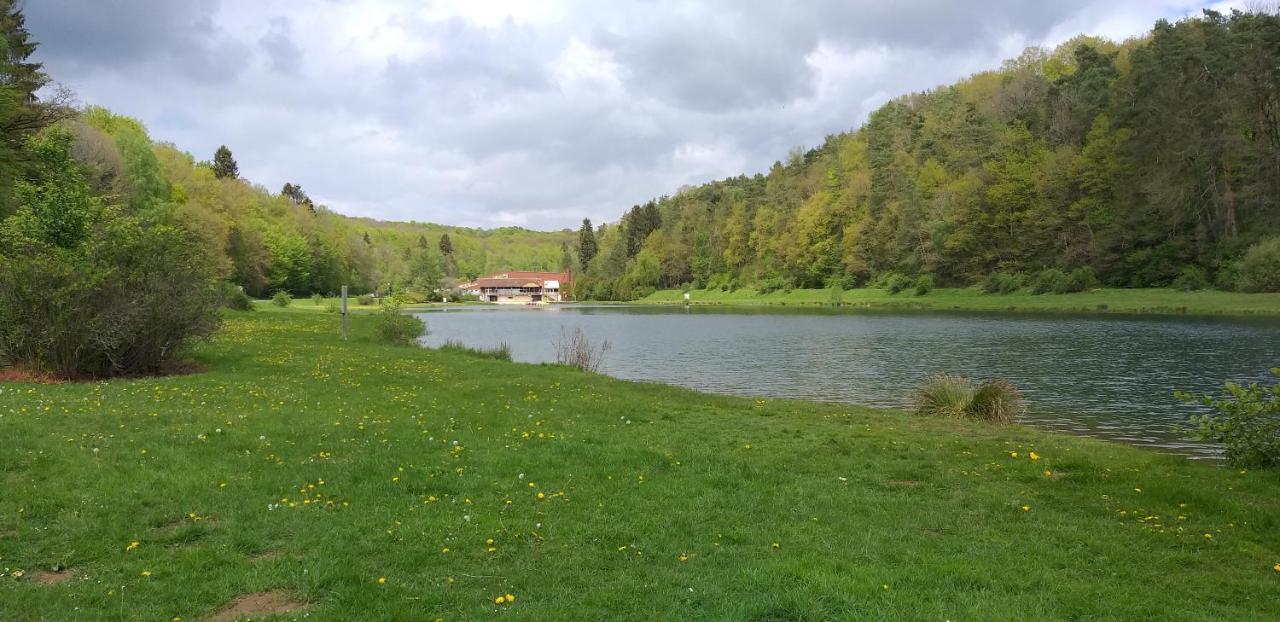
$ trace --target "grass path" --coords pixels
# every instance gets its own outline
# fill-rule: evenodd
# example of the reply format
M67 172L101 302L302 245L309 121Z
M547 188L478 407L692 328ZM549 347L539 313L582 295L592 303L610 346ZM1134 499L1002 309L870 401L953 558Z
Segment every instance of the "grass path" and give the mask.
M885 290L867 288L840 292L840 304L856 307L913 309L946 311L951 310L1035 312L1130 313L1211 315L1280 315L1280 293L1251 294L1208 290L1185 292L1168 289L1099 289L1081 293L1036 295L1025 291L1009 294L986 294L971 288L938 288L923 296L917 296L910 290L894 295ZM795 290L761 294L748 288L731 292L712 290L694 290L691 294L692 304L751 305L830 305L834 302L832 290ZM678 290L662 290L637 301L638 303L683 304L683 292Z
M1280 615L1280 479L1275 472L1238 472L1113 444L1030 430L918 419L902 413L799 402L729 398L587 375L552 366L518 365L435 351L381 346L368 340L372 316L352 316L353 341L338 341L334 316L297 310L229 314L225 331L198 353L208 372L184 377L60 385L0 385L0 620L203 620L235 601L304 604L311 620L669 620L887 620L1094 619L1276 620Z

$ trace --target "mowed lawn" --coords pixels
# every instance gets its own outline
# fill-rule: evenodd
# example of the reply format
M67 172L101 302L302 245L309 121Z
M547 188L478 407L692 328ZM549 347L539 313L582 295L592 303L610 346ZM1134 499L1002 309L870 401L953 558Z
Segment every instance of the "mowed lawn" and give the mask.
M314 620L829 620L1274 620L1280 618L1280 474L1203 465L1124 446L1026 429L920 419L904 413L797 402L727 398L585 374L558 367L510 364L463 355L372 343L372 315L353 316L351 342L339 341L336 316L315 312L262 310L229 314L221 336L198 350L205 372L181 377L56 385L0 384L0 620L203 620L243 595L271 592Z

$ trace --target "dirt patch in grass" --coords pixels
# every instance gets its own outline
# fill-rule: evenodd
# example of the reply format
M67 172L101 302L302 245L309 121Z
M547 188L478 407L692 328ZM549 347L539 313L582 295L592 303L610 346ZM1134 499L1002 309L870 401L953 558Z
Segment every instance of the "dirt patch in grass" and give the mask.
M95 382L106 378L93 376L81 376L69 377L51 372L33 371L20 366L0 367L0 383L6 382L44 384L60 384L70 382L78 383L83 382ZM158 378L199 374L208 371L207 366L192 360L179 360L165 363L162 368L143 373L121 375L116 377L127 378Z
M255 554L250 557L250 561L269 561L279 559L283 557L283 554L277 550L266 550Z
M33 579L37 584L48 586L60 584L72 580L76 575L71 569L63 569L56 571L42 571L35 574Z
M241 595L232 600L209 618L207 622L232 622L236 620L299 612L307 610L311 604L296 599L286 592L281 590L267 591Z

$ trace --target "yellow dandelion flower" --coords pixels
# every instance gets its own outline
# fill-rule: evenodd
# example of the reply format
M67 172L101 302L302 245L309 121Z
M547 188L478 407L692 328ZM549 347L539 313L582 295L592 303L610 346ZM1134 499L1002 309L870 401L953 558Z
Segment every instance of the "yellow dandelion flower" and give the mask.
M377 578L377 583L379 584L385 584L387 580L385 576Z
M509 593L505 595L506 601L509 603L514 602L517 598L513 595Z
M1009 454L1011 458L1016 458L1018 457L1018 453L1013 451L1012 450Z
M1035 452L1033 451L1029 453L1029 458L1034 461L1039 459L1039 455Z
M1280 563L1278 563L1274 565L1273 568L1276 572L1280 573Z
M136 549L140 546L140 541L132 541L126 546L126 551L132 551Z
M1053 473L1049 470L1045 470L1044 472L1044 476L1047 477L1052 477Z
M687 554L682 554L678 556L679 561L684 562L688 561L689 558Z
M774 549L779 549L780 547L780 543L776 542L775 542L770 546Z
M148 570L144 570L139 574L144 577L149 577L153 574Z
M1213 534L1209 533L1205 533L1204 536L1207 539L1211 539L1214 537Z
M1022 505L1024 506L1021 506L1022 511L1027 512L1029 512L1031 508L1027 505Z
M542 500L545 498L545 494L542 492L538 492L536 496L537 496L537 499Z
M499 596L494 599L494 603L500 605L504 603L506 599L505 600L505 596Z

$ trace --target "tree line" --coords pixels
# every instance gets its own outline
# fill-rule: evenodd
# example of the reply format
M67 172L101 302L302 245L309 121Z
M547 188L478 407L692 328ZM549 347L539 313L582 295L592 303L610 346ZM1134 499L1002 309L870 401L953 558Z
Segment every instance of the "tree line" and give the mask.
M1002 276L1014 283L1031 283L1038 274L1074 274L1081 286L1150 287L1168 286L1280 291L1280 25L1280 17L1263 12L1206 12L1200 17L1156 24L1148 36L1122 43L1081 36L1052 50L1032 48L995 70L978 74L956 84L897 98L874 112L859 130L830 136L816 149L794 151L764 174L736 177L692 187L633 208L616 224L593 227L587 220L579 232L579 298L632 299L658 288L695 287L778 289L880 285L909 276L961 287Z

